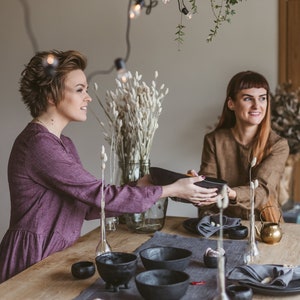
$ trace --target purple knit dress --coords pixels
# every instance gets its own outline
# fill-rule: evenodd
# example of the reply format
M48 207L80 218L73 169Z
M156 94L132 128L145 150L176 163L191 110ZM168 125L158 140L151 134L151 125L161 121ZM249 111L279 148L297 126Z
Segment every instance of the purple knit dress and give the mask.
M8 165L8 177L11 200L11 215L9 228L0 245L0 283L4 281L53 253L69 247L78 239L84 219L89 220L99 218L102 182L94 177L83 168L74 145L68 137L62 135L61 140L39 124L30 123L17 138L12 149ZM141 212L151 207L161 195L163 189L158 186L146 187L142 188L128 185L121 187L106 185L104 189L106 204L106 212L110 215L116 215L122 213Z

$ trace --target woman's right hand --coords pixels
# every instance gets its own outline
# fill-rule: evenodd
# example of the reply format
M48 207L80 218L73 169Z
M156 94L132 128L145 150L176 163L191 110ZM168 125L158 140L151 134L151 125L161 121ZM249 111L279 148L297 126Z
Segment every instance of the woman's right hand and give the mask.
M188 178L183 178L178 180L172 184L168 185L162 187L163 192L161 197L175 197L188 200L194 204L198 205L201 203L209 204L214 203L217 195L217 188L205 188L195 185L195 183L203 180L206 178L203 176L192 176Z

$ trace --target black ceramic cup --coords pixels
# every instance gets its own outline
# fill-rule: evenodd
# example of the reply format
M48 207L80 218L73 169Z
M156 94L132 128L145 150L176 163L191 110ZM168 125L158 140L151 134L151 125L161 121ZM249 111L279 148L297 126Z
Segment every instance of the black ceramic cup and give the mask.
M248 227L246 226L241 225L227 229L228 237L231 239L243 239L247 237L248 235Z
M95 266L93 262L87 261L79 261L81 262L74 263L71 268L71 272L74 277L80 279L85 279L90 277L94 275L95 271Z
M253 296L253 292L251 288L243 286L235 285L228 285L226 289L227 294L231 300L251 300Z
M204 254L203 257L203 261L206 267L211 268L217 268L218 266L218 257L216 256L211 256ZM224 255L224 264L226 264L227 260L226 255Z

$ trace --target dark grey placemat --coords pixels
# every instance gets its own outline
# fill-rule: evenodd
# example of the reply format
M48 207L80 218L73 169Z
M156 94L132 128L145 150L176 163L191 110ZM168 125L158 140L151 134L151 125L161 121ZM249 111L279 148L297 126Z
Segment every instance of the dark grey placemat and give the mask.
M215 249L217 248L217 241L201 238L188 238L177 235L173 235L160 232L156 232L153 237L139 247L134 252L138 254L140 250L154 246L173 246L191 250L193 253L191 261L189 265L185 271L191 276L191 281L206 281L206 285L190 285L185 295L181 300L211 299L216 295L217 281L217 269L211 269L204 266L203 259L203 255L208 247ZM121 289L117 293L105 290L105 283L100 277L98 280L73 300L92 300L96 299L115 300L128 300L143 299L138 292L133 277L129 284L130 289ZM223 245L226 252L227 259L226 268L226 274L233 268L239 265L243 264L243 257L247 244L247 240L224 240ZM138 273L145 270L138 256Z

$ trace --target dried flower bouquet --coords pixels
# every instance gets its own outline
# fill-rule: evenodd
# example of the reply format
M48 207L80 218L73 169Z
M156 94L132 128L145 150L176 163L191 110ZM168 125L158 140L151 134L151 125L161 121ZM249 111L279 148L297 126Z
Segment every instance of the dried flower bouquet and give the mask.
M290 154L296 154L300 152L300 88L293 90L291 83L286 83L281 85L276 88L276 92L272 95L271 115L272 127L279 135L287 139L290 147Z
M125 168L131 163L136 163L149 161L150 157L150 152L154 136L158 126L158 119L162 111L162 103L164 98L168 93L168 88L163 84L158 88L155 81L159 73L155 71L155 78L149 87L142 79L142 76L137 71L133 77L130 72L128 81L124 83L116 79L117 87L115 91L107 91L104 104L96 93L97 99L107 118L107 125L98 118L98 120L102 128L105 139L111 147L111 155L112 159L111 164L111 173L114 173L116 156L118 157L119 164ZM97 86L95 83L95 90L97 91Z

